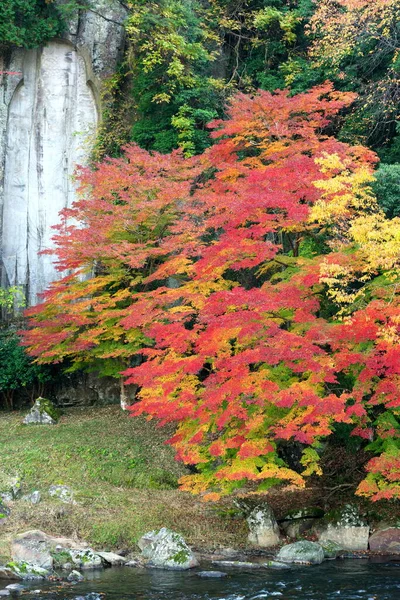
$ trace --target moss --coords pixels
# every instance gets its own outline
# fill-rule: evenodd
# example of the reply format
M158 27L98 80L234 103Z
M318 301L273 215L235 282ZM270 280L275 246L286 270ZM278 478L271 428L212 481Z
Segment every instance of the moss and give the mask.
M62 566L67 563L71 562L71 556L68 550L62 550L58 552L54 551L50 552L51 555L54 561L55 566Z
M40 414L47 413L53 420L57 421L60 417L61 413L59 409L58 410L50 400L45 398L39 397L36 401L37 409L38 407Z
M181 549L170 558L170 560L171 560L177 564L183 564L188 561L189 556L189 552L185 549Z

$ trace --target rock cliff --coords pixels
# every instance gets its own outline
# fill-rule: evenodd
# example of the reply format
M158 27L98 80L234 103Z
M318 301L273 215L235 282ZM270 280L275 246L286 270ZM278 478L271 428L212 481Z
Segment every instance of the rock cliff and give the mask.
M73 202L76 193L73 176L76 166L86 164L101 113L100 96L102 81L113 72L123 51L125 37L123 23L127 13L123 3L117 0L93 0L90 10L79 10L71 20L62 39L53 40L46 46L31 50L16 49L0 56L0 121L0 223L1 239L0 262L2 286L15 285L23 286L29 304L38 303L40 295L50 282L59 276L55 269L52 256L39 254L43 249L51 248L52 226L57 224L59 211Z

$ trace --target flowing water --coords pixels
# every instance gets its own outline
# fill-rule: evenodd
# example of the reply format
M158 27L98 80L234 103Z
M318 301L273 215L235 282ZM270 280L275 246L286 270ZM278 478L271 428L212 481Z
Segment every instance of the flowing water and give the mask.
M222 579L207 579L199 577L196 571L183 572L154 570L143 570L126 567L88 573L83 583L60 586L56 584L38 585L38 581L30 586L31 591L22 597L31 600L214 600L262 600L266 599L291 600L400 600L400 556L397 561L375 562L368 560L346 560L328 561L319 566L307 567L295 567L289 570L274 570L260 569L249 571L221 569L229 574ZM41 593L33 591L41 586Z

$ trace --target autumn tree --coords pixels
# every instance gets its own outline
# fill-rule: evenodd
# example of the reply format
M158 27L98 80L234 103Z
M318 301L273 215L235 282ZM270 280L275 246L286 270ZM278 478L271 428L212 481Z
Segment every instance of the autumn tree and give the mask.
M150 155L145 151L134 146L126 149L124 159L108 159L94 169L82 169L80 193L83 197L61 213L61 222L54 237L58 259L57 267L63 276L44 293L43 303L28 310L27 314L36 325L28 332L24 332L31 356L37 356L40 363L63 362L69 370L83 369L118 378L122 370L128 366L135 351L148 341L143 332L138 329L126 330L120 323L122 317L126 316L134 294L147 288L143 281L163 258L160 242L167 233L170 225L177 217L179 204L189 195L190 178L195 172L194 166L177 152L164 156L157 154Z
M341 76L345 88L357 91L360 95L359 107L348 120L346 129L348 136L353 135L371 144L381 145L391 139L396 132L396 122L398 118L399 94L399 40L400 4L399 0L320 0L310 23L310 32L314 39L310 53L315 65L327 65Z
M124 369L127 382L140 386L139 402L132 407L133 414L146 414L165 423L177 423L177 431L170 441L182 461L196 466L198 472L181 480L182 488L214 498L240 488L262 491L281 481L303 487L306 477L319 472L323 441L334 433L338 423L346 423L358 438L370 441L377 456L358 492L375 498L399 496L398 472L399 440L397 383L400 363L397 339L399 324L396 271L396 219L390 229L371 192L375 155L366 149L341 143L328 134L330 123L354 100L354 95L335 92L329 83L293 98L286 92L236 96L228 109L229 119L212 123L215 144L196 160L186 161L178 153L165 158L128 147L125 158L106 162L94 172L85 171L81 179L86 196L63 214L63 223L56 238L59 269L71 272L46 293L43 304L30 311L31 329L24 333L25 344L40 363L66 359L100 368L111 359L113 372ZM290 441L302 447L302 473L290 467L282 459L281 444ZM371 235L371 223L379 224L380 235Z

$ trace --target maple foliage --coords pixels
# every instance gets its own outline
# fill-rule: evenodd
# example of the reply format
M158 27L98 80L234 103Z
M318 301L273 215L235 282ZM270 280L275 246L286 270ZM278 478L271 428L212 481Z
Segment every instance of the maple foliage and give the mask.
M39 362L70 359L79 365L97 366L110 359L116 371L123 369L127 382L140 386L139 401L131 407L132 413L178 424L171 441L180 460L196 466L198 473L181 478L181 487L213 500L240 487L261 491L280 481L303 487L308 476L322 473L319 464L323 440L333 433L338 422L352 425L352 435L371 441L377 456L358 492L376 499L399 496L398 481L392 476L399 446L399 411L398 382L400 375L400 313L393 247L398 243L394 230L389 232L370 189L376 157L369 149L342 144L326 133L330 121L354 100L354 94L335 92L329 83L293 97L286 92L235 96L228 110L228 120L211 123L215 145L198 158L187 160L177 153L167 157L128 147L125 158L112 160L82 174L83 198L64 214L56 239L60 270L70 273L46 292L43 304L29 311L31 329L24 333L24 343ZM303 449L301 473L286 465L280 454L281 440L296 441ZM372 239L361 219L374 218L382 222L381 235ZM372 263L375 252L388 259Z

